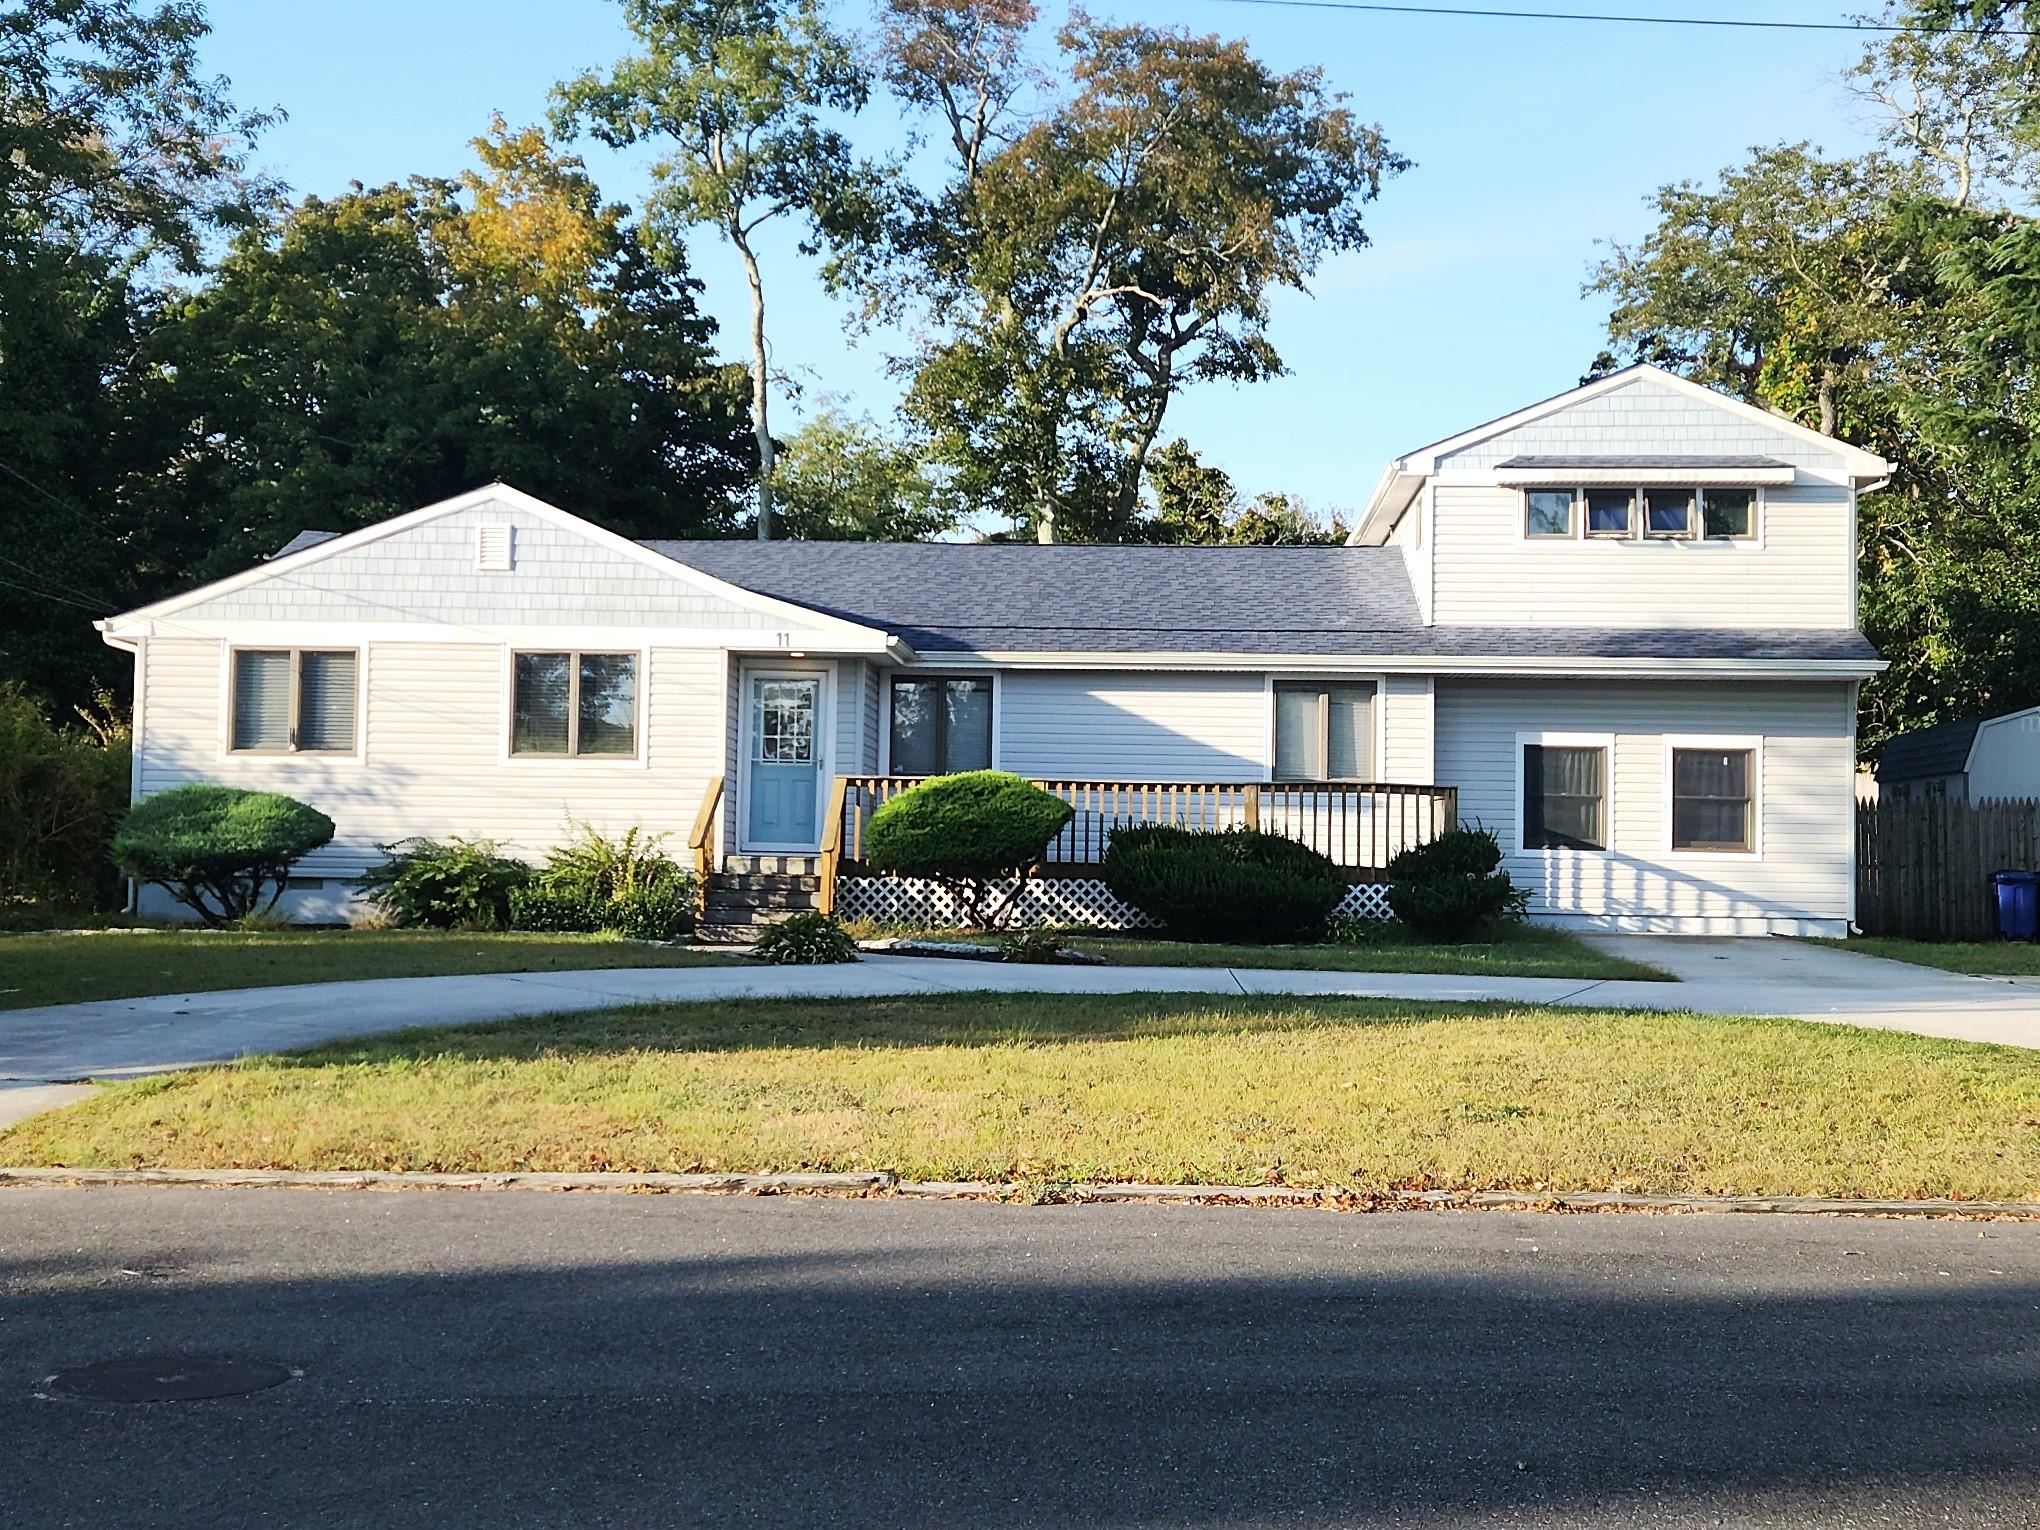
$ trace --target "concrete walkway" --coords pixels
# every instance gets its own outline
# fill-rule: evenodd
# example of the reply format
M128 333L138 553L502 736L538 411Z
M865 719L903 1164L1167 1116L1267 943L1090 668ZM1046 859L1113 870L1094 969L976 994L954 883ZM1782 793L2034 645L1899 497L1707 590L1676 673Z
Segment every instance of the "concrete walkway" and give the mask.
M1498 1001L1799 1017L2040 1049L2040 981L1971 978L1785 940L1593 937L1597 947L1672 971L1679 983L1461 977L1253 969L1025 966L872 956L854 965L815 967L704 967L390 979L112 1000L0 1012L0 1126L75 1098L79 1081L140 1075L416 1026L444 1025L653 1002L696 1002L755 997L831 999L954 992L1101 993L1150 992L1344 996L1433 1001Z

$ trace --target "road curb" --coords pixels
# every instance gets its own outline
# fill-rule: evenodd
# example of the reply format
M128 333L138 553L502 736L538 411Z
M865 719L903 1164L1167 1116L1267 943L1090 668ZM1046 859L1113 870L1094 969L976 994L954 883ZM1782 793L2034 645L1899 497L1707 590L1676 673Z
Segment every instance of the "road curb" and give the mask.
M1643 1212L2040 1219L2040 1201L1880 1200L1825 1197L1756 1197L1529 1191L1402 1191L1379 1193L1283 1186L901 1180L888 1172L763 1174L650 1172L549 1172L427 1173L390 1171L297 1171L234 1169L121 1169L0 1167L0 1187L149 1185L220 1188L266 1188L611 1191L665 1193L885 1195L918 1199L1025 1202L1286 1205L1373 1212L1479 1210L1562 1212Z

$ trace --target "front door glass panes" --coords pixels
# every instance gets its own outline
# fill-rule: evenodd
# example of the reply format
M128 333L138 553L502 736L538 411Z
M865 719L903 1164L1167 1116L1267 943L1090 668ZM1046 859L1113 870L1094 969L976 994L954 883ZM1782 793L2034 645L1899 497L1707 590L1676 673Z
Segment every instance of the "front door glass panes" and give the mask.
M814 725L818 682L810 680L768 680L757 682L754 721L754 758L763 763L808 763L814 759Z

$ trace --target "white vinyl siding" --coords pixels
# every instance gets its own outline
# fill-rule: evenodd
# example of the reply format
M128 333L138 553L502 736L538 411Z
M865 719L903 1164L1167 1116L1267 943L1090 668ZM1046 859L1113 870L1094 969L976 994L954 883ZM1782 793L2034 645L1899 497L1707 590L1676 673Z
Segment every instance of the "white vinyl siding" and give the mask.
M1268 684L1260 674L1008 671L1000 678L998 759L1002 768L1025 776L1112 780L1259 781L1265 775L1270 721Z
M1439 781L1458 787L1461 819L1494 829L1506 849L1506 870L1532 892L1535 915L1581 916L1626 927L1669 928L1672 920L1709 920L1750 930L1795 921L1844 921L1850 916L1853 888L1853 733L1849 685L1838 683L1480 681L1440 679L1437 684L1437 765ZM1682 736L1745 736L1761 739L1759 856L1669 852L1666 739ZM1607 824L1608 854L1524 851L1516 811L1521 735L1609 735Z
M1418 785L1443 784L1436 776L1434 762L1434 686L1430 677L1392 676L1384 681L1381 702L1384 713L1382 732L1382 764L1377 776L1381 782Z
M1501 485L1441 482L1435 486L1435 618L1440 624L1564 627L1846 628L1855 623L1850 490L1839 484L1808 483L1765 490L1761 540L1745 542L1588 536L1574 540L1523 537L1523 491Z
M505 650L497 644L376 643L362 650L359 721L364 733L361 758L305 753L278 755L234 754L223 749L222 643L153 637L146 646L148 714L137 763L138 792L144 797L186 782L205 781L288 793L331 815L337 826L336 840L297 868L305 877L352 877L381 859L376 846L412 835L466 835L501 839L511 853L536 859L586 819L610 833L635 825L668 835L668 850L680 856L708 778L721 768L723 733L719 710L724 654L716 650L653 649L639 683L644 686L643 765L620 765L615 759L509 759Z

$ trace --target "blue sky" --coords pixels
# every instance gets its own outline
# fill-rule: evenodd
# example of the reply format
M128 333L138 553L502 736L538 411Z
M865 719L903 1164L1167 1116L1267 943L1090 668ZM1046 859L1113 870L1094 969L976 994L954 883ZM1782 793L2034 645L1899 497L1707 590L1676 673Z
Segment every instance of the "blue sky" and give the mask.
M1808 139L1840 152L1860 146L1872 124L1838 82L1860 46L1852 36L1284 10L1206 0L1091 0L1093 13L1244 35L1276 67L1319 66L1417 167L1388 185L1372 216L1373 247L1327 265L1309 296L1279 302L1272 333L1290 374L1249 388L1211 386L1185 395L1168 422L1248 490L1287 490L1319 510L1360 505L1388 457L1571 386L1601 348L1604 307L1579 293L1603 239L1633 240L1650 226L1644 199L1664 181L1709 177L1759 143ZM420 173L453 173L471 161L467 144L499 109L515 124L538 120L556 79L613 60L629 43L612 0L355 0L343 5L213 0L206 58L246 106L282 105L291 119L267 135L259 158L300 192L331 193ZM842 314L788 240L767 251L774 360L803 390L791 415L827 396L883 420L898 396L884 372L884 337L846 338ZM733 254L704 236L694 260L731 355L738 354L746 298ZM1627 12L1778 19L1779 0L1626 1ZM644 189L644 160L588 146L585 154L607 197L636 203ZM874 148L896 146L902 131L888 104L877 104L862 129ZM1815 0L1794 0L1794 19L1842 19ZM845 23L862 23L863 4L838 4Z

